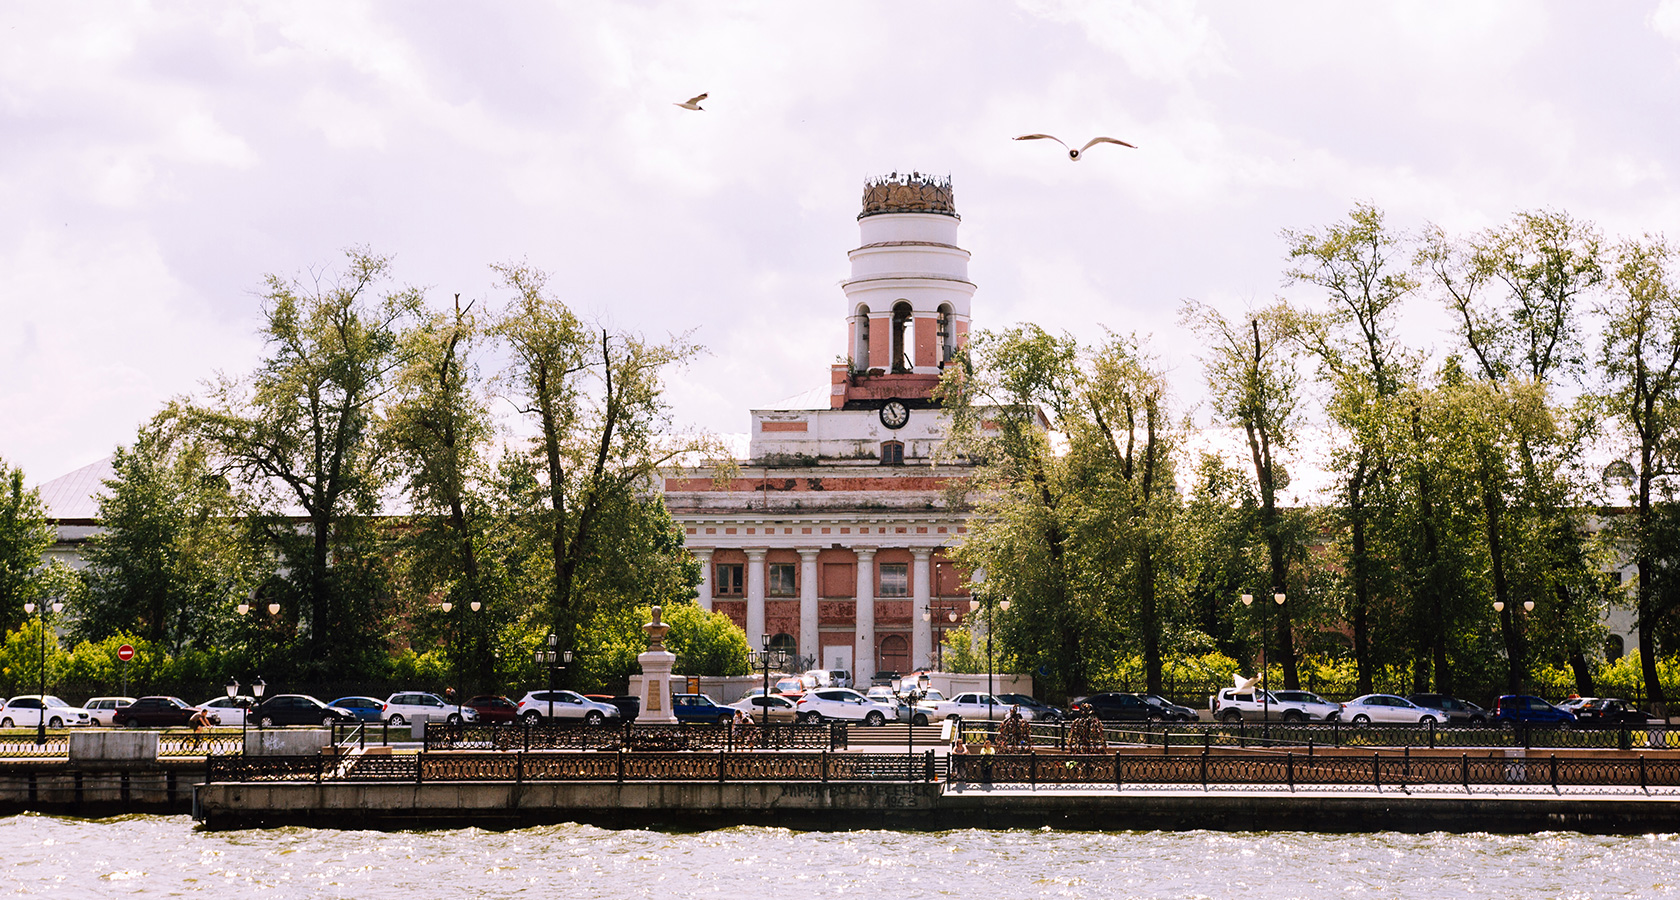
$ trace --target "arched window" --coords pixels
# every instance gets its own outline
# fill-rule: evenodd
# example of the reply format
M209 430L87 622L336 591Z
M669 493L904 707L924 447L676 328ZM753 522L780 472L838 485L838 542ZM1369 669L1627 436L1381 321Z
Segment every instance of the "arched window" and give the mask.
M893 308L891 339L892 371L896 373L903 373L911 371L913 363L910 357L910 350L907 339L912 315L912 307L908 302L899 301Z
M854 368L859 372L866 372L870 367L870 328L869 307L865 305L859 305L856 317L857 345L854 351Z
M903 443L898 441L887 441L882 443L880 460L882 465L903 465Z
M1622 658L1625 652L1625 646L1623 637L1616 634L1610 634L1605 640L1605 656L1607 662L1614 662Z
M937 326L937 340L939 348L939 359L938 364L942 367L955 354L955 342L954 323L952 317L952 307L948 304L942 304L938 307Z
M880 643L880 668L887 671L902 673L909 671L911 667L907 641L903 636L894 634L884 636Z

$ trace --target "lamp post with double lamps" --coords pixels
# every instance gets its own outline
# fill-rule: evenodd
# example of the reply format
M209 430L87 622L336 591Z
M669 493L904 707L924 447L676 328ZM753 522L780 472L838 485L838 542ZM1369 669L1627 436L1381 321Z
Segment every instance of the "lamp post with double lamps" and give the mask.
M1526 692L1526 648L1524 644L1520 618L1516 616L1514 609L1510 615L1505 612L1505 605L1503 601L1495 600L1492 607L1502 617L1502 624L1513 637L1512 644L1516 652L1510 662L1512 675L1510 682L1516 693ZM1535 606L1534 600L1525 600L1522 605L1524 612L1532 612Z
M1270 610L1262 605L1264 614L1264 621L1262 634L1261 663L1262 697L1263 721L1269 722L1269 702L1270 698L1268 673L1269 667ZM1286 593L1278 592L1273 595L1275 605L1282 606L1286 601ZM1241 601L1245 607L1250 607L1254 599L1253 594L1241 594Z
M761 638L761 659L763 674L763 692L761 696L761 736L760 749L768 749L769 700L769 683L770 651L772 636L768 633L762 633Z
M266 684L260 675L251 685L254 702L250 710L248 711L247 716L255 714L262 701L266 688ZM260 731L262 728L262 723L260 718L257 723Z
M234 704L233 708L238 708L237 699L240 683L231 677L225 688L227 696ZM241 725L242 737L241 748L243 748L250 711L245 709L241 715Z
M46 728L47 710L45 702L46 672L46 621L47 605L43 603L40 607L40 693L39 697L40 707L36 743L41 746L46 743ZM50 605L53 613L61 613L64 607L63 602L54 600ZM37 608L37 603L25 602L24 607L26 615L33 614Z
M456 717L457 723L465 723L463 708L464 685L461 685L461 669L459 653L451 652L454 659L455 680L457 684L456 689L457 713ZM456 620L452 629L451 640L452 650L456 648L459 642L460 621ZM455 605L450 601L446 600L439 604L445 615L449 614ZM482 604L474 599L469 605L470 610L475 613L481 609Z
M995 721L994 700L994 676L993 633L995 629L995 615L997 611L1007 612L1011 603L1007 598L997 600L988 594L982 599L980 587L986 580L986 572L982 569L976 569L969 579L974 588L970 603L970 612L978 612L983 602L987 608L986 627L988 671L987 693L988 705L988 722Z
M916 710L918 701L924 698L928 690L930 680L927 674L923 673L914 680L900 683L902 695L908 701L909 713L907 728L907 780L913 780L914 762L914 730L916 723Z
M924 621L929 622L933 627L936 646L936 670L943 672L942 651L946 626L939 626L935 620L934 611L930 609L922 613ZM951 623L955 623L959 617L955 610L946 610L943 617Z
M546 650L541 647L534 652L534 661L538 664L548 666L548 698L546 722L551 724L553 720L554 696L557 670L563 669L573 661L573 651L557 651L558 636L550 631L545 638Z

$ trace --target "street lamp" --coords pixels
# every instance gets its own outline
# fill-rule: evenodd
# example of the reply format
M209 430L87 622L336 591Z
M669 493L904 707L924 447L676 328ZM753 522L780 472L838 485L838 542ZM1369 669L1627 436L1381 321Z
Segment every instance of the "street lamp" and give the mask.
M260 705L266 689L266 683L260 676L252 683L251 688L255 702L252 706L247 715L256 714L257 709ZM257 723L261 731L262 725L260 718Z
M47 710L45 701L46 673L45 663L46 651L46 605L40 605L40 692L39 696L40 708L36 743L41 746L46 743L46 724ZM34 602L25 602L24 607L26 615L35 613L37 606ZM54 601L50 604L55 614L61 612L64 606L61 601Z
M763 673L763 692L761 696L761 737L760 749L768 749L769 703L768 699L771 635L764 632L761 636L761 658Z
M1511 681L1517 693L1526 690L1526 649L1523 644L1523 638L1520 620L1514 614L1508 617L1504 616L1505 604L1502 600L1495 600L1492 605L1496 613L1501 613L1502 623L1513 636L1512 644L1515 658L1510 661L1513 676ZM1525 612L1531 613L1535 606L1534 600L1525 600L1522 605Z
M461 680L461 666L458 652L452 652L457 685L455 689L457 704L457 722L464 724L463 702L464 692L464 686L460 684ZM451 647L453 651L459 642L459 621L452 630ZM449 614L455 605L450 601L446 600L441 602L440 606L445 615ZM478 601L471 601L470 606L471 611L477 613L481 608L482 604Z
M938 626L934 619L933 613L931 609L923 612L923 620L933 625L936 645L936 670L943 672L942 651L946 626ZM944 617L951 623L955 623L959 617L955 610L947 610Z
M914 730L916 722L916 709L918 701L926 696L929 684L929 676L924 672L911 682L908 688L903 687L904 682L900 682L903 694L909 704L909 719L907 725L907 781L912 780L914 768Z
M988 704L988 721L994 721L994 675L993 636L996 610L1007 612L1012 602L1007 599L995 600L987 594L985 601L987 612L987 629L988 690L987 694ZM978 589L987 579L984 569L976 569L969 579L975 589L974 594L980 593ZM982 602L978 597L970 597L970 611L978 611Z
M1261 668L1263 721L1269 722L1269 648L1270 626L1270 608L1263 607L1264 613L1261 653ZM1286 593L1278 592L1273 595L1274 604L1280 606L1286 602ZM1254 599L1253 594L1241 594L1241 601L1245 607L1251 606Z
M231 678L225 687L227 696L234 704L234 708L239 708L237 701L238 692L241 684L234 678ZM243 748L250 711L248 710L243 710L241 715L242 741L241 747Z
M547 665L549 673L548 686L547 722L552 723L556 673L557 669L564 668L573 661L573 651L557 651L558 636L550 631L545 638L546 650L539 647L533 654L535 662L540 665Z

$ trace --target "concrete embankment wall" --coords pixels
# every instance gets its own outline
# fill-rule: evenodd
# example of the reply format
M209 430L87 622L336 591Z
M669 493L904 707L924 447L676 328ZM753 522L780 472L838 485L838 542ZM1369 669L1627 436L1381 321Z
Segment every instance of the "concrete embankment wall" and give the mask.
M941 830L963 828L1051 828L1075 830L1303 830L1341 832L1398 831L1481 831L1513 833L1563 829L1607 834L1680 831L1680 797L1513 795L1494 796L1410 795L1395 790L1381 794L1248 792L996 791L973 788L945 791L940 784L907 783L509 782L463 783L212 784L199 789L194 813L211 829L295 825L342 828L444 828L466 826L509 828L557 822L579 822L603 826L696 829L752 824L808 829L888 828Z
M60 760L0 760L0 814L9 815L27 811L95 817L133 813L182 814L190 813L194 788L204 780L204 763L200 760L148 760L124 766L107 762L79 762Z

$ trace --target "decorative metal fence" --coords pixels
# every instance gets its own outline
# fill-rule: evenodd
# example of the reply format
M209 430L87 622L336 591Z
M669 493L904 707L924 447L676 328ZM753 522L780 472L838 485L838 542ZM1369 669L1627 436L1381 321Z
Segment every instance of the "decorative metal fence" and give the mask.
M1419 756L1392 753L1313 755L1292 752L1233 756L1204 752L1166 756L1116 755L1102 756L1044 753L950 756L947 777L954 782L1033 784L1098 784L1122 786L1126 784L1225 785L1359 785L1375 787L1418 785L1501 785L1667 787L1680 786L1680 760L1636 758L1588 759L1552 755L1519 757Z
M159 732L157 758L176 757L193 757L243 752L243 735L239 729L214 729L201 733L167 731Z
M780 781L935 781L944 774L941 762L931 751L912 755L815 752L761 753L701 752L460 752L364 755L339 758L330 755L277 757L212 756L206 759L206 782L355 782L570 781Z
M736 751L758 749L781 750L838 750L847 748L847 727L846 723L746 725L707 723L682 723L674 725L589 725L581 723L551 723L547 724L447 725L427 729L425 745L427 750L500 750L504 751L583 750L685 751L704 750Z
M1228 725L1208 724L1105 725L1103 732L1109 746L1157 746L1165 748L1262 748L1317 747L1430 748L1614 749L1626 751L1680 749L1680 730L1664 726L1595 728L1589 729L1552 726L1444 727L1413 725L1357 725L1330 723ZM1071 747L1068 724L1028 724L1031 748L1065 750ZM962 730L970 742L998 741L996 723L964 721Z
M30 728L27 733L17 730L0 731L0 758L57 757L68 757L68 740L67 732L48 732L45 743L36 743L36 730Z

